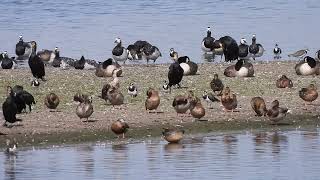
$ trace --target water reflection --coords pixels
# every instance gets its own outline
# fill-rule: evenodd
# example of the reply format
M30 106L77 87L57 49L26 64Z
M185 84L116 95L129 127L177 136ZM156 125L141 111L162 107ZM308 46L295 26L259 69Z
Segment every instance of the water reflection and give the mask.
M17 154L8 154L4 153L5 159L3 162L4 164L4 171L6 179L11 180L15 180L16 178L16 163L18 156Z

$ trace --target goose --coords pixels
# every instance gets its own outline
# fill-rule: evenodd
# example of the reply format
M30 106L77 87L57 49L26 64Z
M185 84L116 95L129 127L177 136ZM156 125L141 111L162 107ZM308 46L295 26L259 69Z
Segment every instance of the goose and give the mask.
M242 59L241 59L234 65L232 65L226 68L224 72L224 75L228 77L253 77L254 75L254 69L252 64Z
M131 53L128 53L128 59L131 60L137 60L141 59L141 53L139 48L137 48L139 47L133 44L129 44L131 45L128 45L127 50Z
M191 91L190 90L187 94L183 95L179 95L175 96L173 101L172 106L175 110L177 114L177 117L179 114L183 114L186 113L190 108L191 103L190 105L190 103L193 97L193 92Z
M94 110L93 108L91 96L89 100L89 97L88 99L84 99L84 101L79 104L76 109L76 114L80 119L80 120L84 118L86 119L86 122L88 122L89 117L93 114Z
M32 52L29 58L28 63L32 73L33 77L37 79L43 79L41 80L45 81L44 77L45 75L45 69L43 61L36 55L37 45L35 41L32 41L31 44L32 48Z
M270 108L267 112L267 115L270 121L274 122L272 123L277 123L285 117L286 117L287 113L290 112L287 108L285 108L279 107L279 102L278 100L274 100L271 104L271 110Z
M192 62L188 56L181 56L183 57L179 57L177 60L184 71L183 75L194 75L196 74L198 69L198 65L196 63Z
M17 66L17 62L13 59L15 58L9 58L7 51L5 51L1 54L2 56L2 58L0 63L3 70L4 69L15 69Z
M56 94L51 92L52 93L47 94L45 98L45 101L44 102L46 106L50 109L56 109L60 102L59 98Z
M237 99L235 94L231 93L231 91L229 87L227 87L223 90L221 98L221 102L223 106L225 111L231 111L233 112L237 107Z
M319 60L320 60L320 50L318 50L315 55L316 59Z
M267 112L267 110L265 102L263 98L259 97L254 97L252 98L250 103L253 110L255 111L257 117L258 116L265 116Z
M200 119L205 116L205 110L199 98L196 97L194 98L190 101L190 114L195 118L199 120Z
M220 100L215 97L212 93L209 93L206 91L205 90L202 96L202 97L207 103L207 104L210 108L212 107L212 103L216 102L220 102Z
M178 53L173 49L175 48L170 48L169 54L172 60L175 61L178 59Z
M273 50L274 55L274 59L280 59L281 58L281 54L282 52L281 48L279 48L278 44L275 44L275 48Z
M122 69L120 65L116 62L114 62L112 58L108 58L108 59L98 65L96 69L95 75L98 77L112 77L113 75L114 70L118 69L117 74L118 77L121 76L122 72Z
M219 41L221 40L215 40L213 46L213 52L215 56L219 55L221 56L220 60L222 60L224 53L223 44Z
M316 88L314 84L310 84L308 87L304 88L302 88L299 92L299 97L305 101L304 106L305 104L305 109L307 106L306 102L310 102L310 103L316 100L318 96L317 88Z
M245 38L241 38L239 48L239 59L249 60L249 46L246 44L247 42Z
M15 138L14 137L13 141L11 141L8 139L6 139L6 147L7 145L5 152L6 154L11 155L16 155L17 151L18 143L17 143Z
M169 68L168 75L169 84L168 82L169 90L171 93L171 87L174 85L178 85L179 89L181 87L180 83L182 80L184 71L183 69L178 62L175 62L171 64Z
M26 107L27 104L29 108L29 112L33 111L32 110L32 105L35 105L36 103L34 98L32 94L23 89L18 89L20 90L14 91L15 95L15 102L17 106L18 112L19 113L23 112L22 111L22 110L26 110L24 111L27 112Z
M142 59L142 51L145 46L147 46L152 45L148 42L143 40L139 40L137 41L133 44L136 48L137 49L137 53L138 59Z
M116 45L113 49L112 52L113 58L116 62L119 61L123 61L123 63L124 65L128 57L128 50L122 46L122 42L120 38L116 38L115 41ZM132 56L131 54L130 56Z
M116 120L118 121L113 122L111 126L111 130L117 135L118 135L118 139L119 137L119 135L122 134L122 138L125 138L125 134L128 130L129 129L129 125L124 121L125 120L121 118L121 119Z
M93 60L87 60L83 57L85 56L81 56L80 60L76 60L74 63L75 70L76 69L82 69L80 70L84 69L88 70L92 69L96 69L96 62Z
M262 45L261 44L257 44L256 41L256 36L257 35L253 34L252 39L252 43L249 47L249 52L251 56L253 59L254 61L256 57L261 57L263 55L264 51L264 49Z
M53 67L60 68L64 70L69 69L70 66L74 66L74 64L75 60L71 58L66 57L62 57L60 56L60 52L58 47L56 47L54 51L54 53L55 55L53 60L51 64Z
M218 42L219 44L218 44L220 47L220 42L221 43L226 63L227 62L235 60L237 60L239 55L239 48L237 43L232 37L228 36L223 36L225 37L221 37Z
M52 64L52 63L54 60L56 55L55 50L56 52L57 46L54 50L50 50L44 49L42 51L38 51L37 53L37 57L38 55L40 59L46 64Z
M183 136L185 132L184 130L175 129L171 129L165 128L163 132L162 133L164 139L170 143L179 143L183 137Z
M293 57L301 59L302 58L308 53L309 49L303 49L299 50L293 53L288 55L288 57Z
M216 92L220 92L216 95L221 95L222 91L224 87L224 86L223 82L219 79L218 73L217 75L215 72L214 77L210 83L210 86L213 92L216 94Z
M289 79L286 75L282 75L276 82L276 87L279 88L291 88L293 87L293 83L291 79Z
M149 61L149 60L153 60L154 64L156 60L157 59L162 56L162 55L159 49L155 46L149 44L149 45L144 46L141 50L143 55L147 61L147 65Z
M19 37L19 40L17 44L16 45L15 52L17 56L17 60L23 60L27 58L29 58L29 57L31 53L30 51L31 47L30 43L24 42L23 37L21 34Z
M138 92L138 90L136 86L135 87L134 83L131 83L129 87L128 88L128 93L132 98L137 96Z
M301 61L295 66L296 74L299 75L307 76L308 75L312 75L316 74L317 70L319 67L319 62L318 62L313 58L309 56L305 56L307 57L304 57L302 61Z
M205 54L209 52L212 52L214 48L214 44L215 38L214 39L211 35L211 29L209 26L207 29L207 36L203 38L201 45L201 47L203 51Z
M3 125L4 126L8 126L7 123L14 123L19 121L23 121L21 119L17 119L16 116L16 115L18 112L17 106L15 102L15 95L11 87L9 85L7 88L7 97L5 101L3 102L2 107L3 116L5 121Z
M149 110L156 110L160 104L160 99L159 92L156 90L152 88L149 88L147 91L146 96L147 94L147 98L145 102L145 107L148 113L149 112L151 111Z

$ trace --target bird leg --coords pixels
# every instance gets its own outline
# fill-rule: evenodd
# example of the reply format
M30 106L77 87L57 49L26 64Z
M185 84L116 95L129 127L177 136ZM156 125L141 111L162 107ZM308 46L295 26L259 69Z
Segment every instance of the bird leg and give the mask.
M123 132L122 134L122 138L124 139L125 138L125 134Z

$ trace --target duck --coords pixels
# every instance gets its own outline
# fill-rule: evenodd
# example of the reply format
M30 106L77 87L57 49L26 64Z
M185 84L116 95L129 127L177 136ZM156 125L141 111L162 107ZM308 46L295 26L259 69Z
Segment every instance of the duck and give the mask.
M129 87L128 88L128 93L132 98L137 96L138 94L138 90L136 86L135 87L134 83L131 83Z
M113 49L112 51L112 55L113 59L117 62L122 60L124 65L128 57L128 50L122 46L122 42L120 38L116 38L115 41L116 45ZM132 56L131 54L130 56Z
M237 107L237 99L235 94L231 93L231 91L229 87L226 87L223 91L222 93L221 100L220 100L223 106L225 111L231 111L233 112Z
M113 72L115 69L119 69L119 71L117 71L117 77L120 77L122 73L122 69L120 65L116 62L114 62L112 58L108 58L108 59L98 65L96 69L95 75L98 77L111 77L113 76Z
M146 96L147 94L147 98L145 102L145 107L148 112L152 110L156 110L160 104L160 99L159 92L153 88L150 87L147 91Z
M45 98L45 101L44 102L46 106L50 109L56 109L60 102L59 98L55 93L51 92L52 93L47 94Z
M17 62L13 59L15 58L9 58L7 51L4 51L2 54L2 58L0 63L3 70L4 69L15 69L17 66Z
M23 60L27 58L29 58L29 57L31 53L29 52L31 48L31 47L30 43L24 42L23 37L21 34L19 37L19 40L17 44L16 45L15 52L17 56L17 60Z
M94 60L88 60L83 57L85 56L81 56L80 60L78 60L74 61L74 64L73 64L76 70L77 69L81 69L81 70L83 69L88 70L92 69L96 69L97 64L96 63Z
M271 104L271 110L270 108L267 112L267 116L271 122L272 121L273 123L277 123L285 117L286 117L287 113L290 112L287 108L285 108L279 107L279 102L278 100L274 100Z
M172 105L175 110L177 114L177 116L180 114L185 114L190 108L191 103L190 105L190 103L193 97L193 92L191 91L190 90L187 94L183 95L179 95L175 96L173 101Z
M175 62L171 64L169 68L168 75L169 84L168 82L169 90L170 93L171 91L171 87L174 85L178 85L179 89L181 87L180 83L182 80L184 72L183 68L182 68L178 62Z
M232 65L226 68L224 72L224 75L228 77L253 77L254 75L254 69L252 64L242 59L239 59L235 65Z
M307 54L309 50L310 49L302 49L300 50L299 50L295 52L288 55L288 57L293 57L301 59L302 58L306 55L307 55Z
M76 109L76 114L80 119L80 120L84 118L86 119L86 122L88 122L89 117L93 114L94 110L93 108L91 96L89 100L89 97L88 99L84 99L84 101L79 104Z
M225 57L225 61L228 62L233 61L238 59L239 53L239 48L237 43L232 37L228 36L223 36L225 37L221 37L218 42L219 48L222 47L224 56ZM220 42L221 44L223 46L220 46Z
M38 55L40 59L46 64L52 64L53 60L54 61L56 54L55 52L57 48L56 46L54 50L43 49L42 51L38 51L37 53L37 57Z
M12 87L8 86L7 89L7 97L5 101L3 102L2 107L3 116L5 121L3 125L4 126L8 127L7 123L11 123L11 124L19 121L23 121L21 119L17 119L16 116L16 115L18 112L17 106L15 102L15 97L14 93L12 89Z
M173 129L165 128L162 133L164 139L170 143L179 143L183 137L185 132L184 130L177 129Z
M252 36L252 43L249 47L249 52L251 56L253 59L254 61L256 57L261 57L263 55L264 51L264 49L262 45L257 43L256 42L256 36L254 33Z
M17 151L18 143L17 143L15 138L14 137L13 141L11 141L8 139L6 139L6 147L7 145L5 152L6 154L11 155L16 155Z
M319 68L319 62L318 62L313 58L309 56L305 56L307 57L304 57L302 61L301 61L295 66L295 70L297 75L302 75L304 76L313 75L317 73L317 69Z
M253 110L255 111L257 117L258 116L266 116L267 110L267 109L264 99L261 97L254 97L252 98L250 103Z
M41 60L39 56L36 55L37 45L35 41L32 41L31 44L32 48L32 52L29 58L28 63L32 73L33 77L37 79L43 79L41 80L45 81L44 77L45 75L45 69L43 61Z
M214 39L211 35L211 28L209 27L207 27L207 36L203 38L201 45L201 48L202 50L205 54L209 52L212 52L214 48L214 44L215 38Z
M304 88L302 88L299 92L299 97L305 101L305 109L307 106L306 102L310 102L310 103L314 101L318 98L318 94L317 89L314 84L310 84L308 87Z
M239 59L249 60L250 55L249 54L249 46L246 44L247 42L245 38L241 38L239 48Z
M274 55L274 59L280 59L281 57L282 50L281 49L278 45L279 44L275 44L275 46L273 50Z
M122 138L125 138L125 134L128 130L129 129L129 125L124 121L125 120L121 118L117 120L118 121L113 122L111 126L111 130L117 135L118 135L118 139L119 137L119 135L122 134Z
M205 116L205 109L201 103L200 99L197 97L193 98L190 102L190 113L194 118L199 119L200 119Z
M108 100L113 107L117 105L122 105L124 102L124 97L123 95L118 88L115 87L110 85L111 84L108 84L104 86L102 92L102 98L107 102Z
M286 75L282 75L276 82L276 87L279 88L291 88L293 87L293 83L291 79L289 79Z
M74 95L73 100L73 101L81 103L87 101L89 101L89 96L87 94L83 94L83 93L78 92Z
M18 113L21 113L23 109L26 113L27 112L26 107L27 104L29 108L29 112L33 111L32 110L32 105L36 104L35 100L32 94L23 89L23 87L18 85L13 88L13 92L15 95L15 102L17 106Z
M207 104L210 108L212 107L212 103L216 102L220 102L220 100L215 97L212 93L209 93L206 91L205 90L202 96L202 97L207 103Z
M219 78L218 74L216 73L214 73L214 77L212 80L211 79L210 86L213 92L219 96L221 96L222 90L224 89L224 85L222 81ZM218 94L216 93L217 91L218 93Z
M142 46L144 47L141 49L143 57L147 60L147 65L149 62L149 60L153 60L153 63L155 63L155 62L158 58L162 56L162 55L159 49L155 46L149 44L149 45Z
M120 69L114 69L113 74L113 80L109 83L111 87L113 87L117 89L121 88L120 87L120 84L118 76L117 75L119 70L120 72Z

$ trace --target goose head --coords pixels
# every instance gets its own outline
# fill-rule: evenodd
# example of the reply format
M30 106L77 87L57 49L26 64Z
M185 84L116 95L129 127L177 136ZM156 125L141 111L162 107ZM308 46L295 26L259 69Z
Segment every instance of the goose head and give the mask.
M246 44L247 42L245 38L241 38L240 43L241 44Z
M116 38L114 42L114 43L118 44L122 44L120 43L122 42L120 38Z

